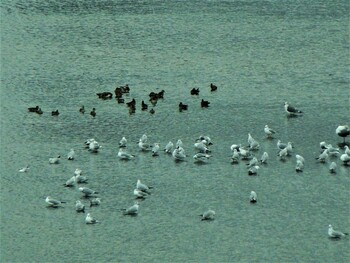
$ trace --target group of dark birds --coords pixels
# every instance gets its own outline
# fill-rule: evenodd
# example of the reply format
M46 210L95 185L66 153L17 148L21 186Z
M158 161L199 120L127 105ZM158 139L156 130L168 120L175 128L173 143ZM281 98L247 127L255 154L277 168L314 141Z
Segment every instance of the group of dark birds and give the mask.
M114 92L115 98L119 104L126 104L129 110L129 113L132 114L136 112L136 100L133 98L130 102L125 102L125 99L123 97L124 94L129 94L130 90L129 85L127 84L124 86L120 86L115 88ZM163 99L165 91L161 90L160 92L153 92L153 91L149 93L149 101L153 107L148 111L152 114L156 113L155 112L154 107L155 107L159 99ZM108 100L113 98L113 93L108 91L104 92L96 93L99 99ZM34 112L40 115L43 114L42 109L38 106L34 107L27 108L29 112ZM211 103L207 100L201 99L200 104L202 108L208 108ZM180 112L188 110L188 105L181 102L178 105L178 107ZM141 111L147 111L149 107L145 100L141 100ZM200 91L199 88L192 88L190 92L191 96L192 95L198 96ZM217 86L212 83L210 85L210 91L213 92L217 90ZM96 115L96 108L92 108L89 114L93 117L97 116ZM51 116L57 116L60 114L58 110L51 111ZM79 112L83 114L85 113L85 107L81 105Z

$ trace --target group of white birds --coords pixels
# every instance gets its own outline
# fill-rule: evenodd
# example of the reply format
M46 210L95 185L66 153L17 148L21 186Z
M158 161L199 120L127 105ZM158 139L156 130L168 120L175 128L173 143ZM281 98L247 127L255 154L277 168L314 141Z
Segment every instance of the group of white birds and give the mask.
M231 150L231 162L234 164L242 160L250 161L246 164L248 171L248 175L256 175L259 168L259 164L266 164L270 155L264 151L259 160L253 153L261 148L259 142L248 132L248 146L243 146L240 144L232 144L230 148ZM344 138L345 151L342 154L340 149L324 142L319 143L322 151L316 160L324 164L331 157L338 156L344 165L348 165L350 161L350 149L345 143L345 139L350 133L350 128L346 125L341 125L336 130L336 134ZM209 136L199 136L192 145L196 152L193 156L194 162L203 163L207 163L211 156L209 147L213 144ZM170 140L162 150L167 154L171 155L175 161L184 161L188 158L184 150L182 140L178 139L174 145ZM140 151L151 152L153 157L159 156L160 148L160 143L149 144L147 135L143 133L137 144ZM277 155L282 162L293 153L293 146L291 142L283 143L279 139L277 142ZM137 180L136 186L133 192L136 199L144 199L151 194L150 187ZM118 158L122 160L131 160L137 156L127 152L127 139L123 136L119 143ZM78 187L79 191L90 200L90 207L101 203L100 198L95 196L99 193L86 187ZM81 169L76 169L73 176L63 185L67 187L72 187L78 184L87 182L87 178L82 175ZM96 153L101 149L101 145L94 139L89 139L85 142L85 146L91 152ZM139 210L140 202L135 200L134 205L126 209L121 209L124 215L137 215ZM288 116L299 116L304 113L285 102L285 110ZM301 155L295 154L296 162L295 171L302 172L304 168L305 160ZM334 238L342 238L348 234L333 230L333 226L329 225L328 236ZM55 208L61 206L66 201L59 201L48 196L45 200L48 205ZM200 215L202 220L213 220L215 216L215 210L209 209ZM264 131L267 138L272 139L277 132L265 124ZM77 212L81 212L85 213L85 205L77 199L75 208ZM88 224L94 224L100 222L94 218L89 212L84 220ZM250 191L249 200L252 204L257 202L257 195L255 191ZM49 164L59 164L61 155L49 159ZM336 162L332 161L329 167L330 173L335 173L337 166ZM75 155L74 149L71 149L67 156L67 160L75 160ZM21 172L27 172L29 169L29 165L19 170Z
M82 194L82 198L88 199L90 203L90 207L97 206L101 204L101 199L96 196L100 193L87 187L82 186L77 188ZM78 184L87 183L88 179L87 177L82 175L82 170L77 168L74 172L74 175L63 184L66 187L73 187ZM134 190L134 196L138 199L140 198L144 199L147 195L151 194L149 189L153 188L144 184L139 180L137 180L135 189ZM90 139L85 142L85 148L94 153L97 153L101 146L95 139ZM133 205L125 209L120 209L123 211L123 215L129 215L133 216L138 214L139 206L139 202L135 201ZM48 195L45 200L48 206L53 208L57 208L61 206L67 202L55 199ZM91 213L87 213L85 220L85 224L95 224L101 222L94 218ZM76 212L80 213L85 213L85 206L81 200L77 200L75 206ZM58 157L49 158L49 164L60 164L60 156L56 156ZM67 160L75 160L75 153L73 148L67 155ZM29 165L19 170L19 172L27 172L29 169Z

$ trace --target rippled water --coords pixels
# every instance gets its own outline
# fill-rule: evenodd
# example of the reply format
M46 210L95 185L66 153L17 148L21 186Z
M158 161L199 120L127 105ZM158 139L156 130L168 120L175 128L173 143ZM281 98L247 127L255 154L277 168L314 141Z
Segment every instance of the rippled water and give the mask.
M349 169L334 158L338 165L338 173L330 176L327 164L315 163L321 140L335 145L342 140L335 133L336 126L350 123L349 60L349 1L72 1L33 1L1 1L1 255L1 262L295 262L345 262L350 260L348 239L334 242L327 238L327 228L330 223L337 229L349 232ZM77 188L69 189L62 185L73 173L76 168L81 168L89 179L88 187L100 192L101 206L87 209L101 224L85 225L84 215L75 213L74 204L81 196ZM257 177L248 176L244 160L234 166L230 162L230 145L234 143L246 145L248 132L261 143L257 156L266 150L270 155L269 163L261 168ZM136 142L145 132L151 142L159 142L162 148L170 140L182 139L188 157L186 162L178 163L165 154L155 157L139 151ZM132 191L138 178L154 187L152 195L140 205L138 217L123 217L119 209L130 206L134 202ZM127 82L132 90L125 101L135 98L137 102L136 114L129 115L126 105L112 100L100 101L94 93L111 90ZM294 170L295 158L291 157L282 163L276 156L276 139L293 142L295 152L306 158L305 172L297 174ZM194 140L201 134L209 135L214 142L210 163L197 166L192 160ZM148 100L148 93L165 89L165 98L154 107L155 114L140 111L141 99ZM128 151L137 155L134 161L124 162L117 159L118 143L123 135L128 138ZM285 100L306 112L303 117L288 119L282 109ZM102 144L99 154L91 154L83 148L84 141L92 136ZM65 208L47 209L44 199L47 195L67 201ZM202 223L198 215L209 208L216 210L216 220ZM278 131L274 140L266 140L262 129L266 123ZM27 108L39 104L45 113L41 116L27 112ZM77 111L84 104L88 113L94 106L97 111L96 119ZM259 200L255 206L247 201L251 190L256 190ZM47 158L62 154L61 164L49 165ZM64 158L72 147L78 153L75 161L69 161ZM181 101L189 105L189 110L179 113L177 104ZM200 109L201 98L211 101L209 109ZM31 171L22 175L16 171L28 163ZM191 96L189 91L194 87L200 87L200 96ZM219 87L217 92L210 93L209 83L214 83ZM50 112L57 109L61 112L58 117L51 116Z

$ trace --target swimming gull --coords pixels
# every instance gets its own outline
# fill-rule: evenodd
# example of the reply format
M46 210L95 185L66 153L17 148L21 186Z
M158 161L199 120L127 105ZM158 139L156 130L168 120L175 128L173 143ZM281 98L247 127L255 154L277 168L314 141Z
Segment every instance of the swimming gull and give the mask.
M288 104L290 103L286 102L285 101L284 108L286 113L290 116L297 116L302 114L303 112L294 107Z
M349 146L345 145L344 149L345 147L345 149L344 153L350 156L350 150Z
M255 191L251 191L250 194L249 199L251 203L256 203L257 201L257 195Z
M92 224L99 223L99 221L92 217L90 213L88 213L85 219L86 224Z
M119 143L119 147L126 147L127 141L128 140L124 137L123 136Z
M164 150L166 153L170 153L171 154L173 150L173 146L174 146L172 142L170 140L166 145L164 149Z
M124 215L136 215L138 214L139 206L139 202L136 201L133 206L130 207L126 209L121 209L124 211L123 214Z
M56 157L49 158L49 163L52 164L58 164L60 159L60 155L59 155Z
M79 200L76 201L75 209L78 213L79 212L85 213L85 205Z
M276 133L276 131L268 127L270 126L266 125L265 124L264 131L265 135L266 133L267 138L271 138L274 136L272 135Z
M203 217L201 218L202 222L204 220L214 220L215 214L216 214L214 210L208 209L210 210L205 211L204 213L199 216Z
M29 171L30 167L29 169L29 165L27 165L27 166L22 168L17 171L20 172L25 172Z
M346 236L347 234L348 236L348 233L344 233L339 231L334 230L331 224L329 224L328 231L328 236L331 238L341 238Z
M66 203L65 201L61 201L51 198L51 196L47 196L45 200L46 203L51 207L55 207L55 208L64 203Z
M269 156L267 152L264 152L261 157L259 161L261 162L259 163L267 163L268 158Z
M99 193L89 188L85 187L79 187L79 191L80 191L85 195L83 196L88 197L94 194L98 194Z
M159 143L154 143L153 147L152 148L152 156L158 156L159 155L158 151L159 152L160 147Z
M329 167L330 174L331 173L336 173L337 165L335 162L332 162Z
M74 160L75 156L75 152L74 149L71 149L69 153L67 155L68 160Z
M94 198L90 199L90 207L95 206L97 206L101 204L101 202L100 198Z
M130 154L126 152L123 148L120 148L118 152L118 157L123 160L129 160L134 158L135 156L135 155Z
M210 157L211 157L211 155L204 153L198 153L194 155L193 158L195 162L203 163L207 163L208 162Z

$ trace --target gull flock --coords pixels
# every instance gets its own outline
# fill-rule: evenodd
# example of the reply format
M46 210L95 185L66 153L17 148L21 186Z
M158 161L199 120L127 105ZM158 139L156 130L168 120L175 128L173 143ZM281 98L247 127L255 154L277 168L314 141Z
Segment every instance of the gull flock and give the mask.
M247 133L247 144L232 144L227 147L230 151L230 158L228 158L232 165L242 162L246 162L247 176L256 176L262 167L269 162L269 155L275 155L282 163L288 158L295 157L295 172L300 173L304 172L305 160L299 153L296 154L292 142L283 142L278 139L276 145L276 152L268 154L265 150L260 157L257 154L260 149L260 144L251 133ZM167 155L176 162L192 161L198 164L209 164L212 156L211 147L213 143L210 137L206 135L202 135L195 139L192 147L196 153L191 158L185 151L183 142L179 138L175 143L169 141L162 147L160 142L150 143L146 134L142 134L137 144L138 150L145 153L149 152L150 158L156 158L161 154ZM330 173L335 174L337 170L337 165L350 166L350 149L344 139L350 134L350 128L346 125L340 125L335 131L337 135L343 138L342 148L335 147L325 142L320 142L319 148L320 154L315 157L315 161L324 164L328 164ZM132 192L135 199L134 203L129 207L120 209L122 215L129 216L137 216L139 213L141 201L148 198L152 191L152 187L145 184L138 179ZM90 209L94 206L102 205L99 191L83 186L76 187L81 193L83 199L88 200ZM134 149L130 149L134 153L129 153L128 140L124 135L119 142L119 150L117 156L121 161L131 161L137 156ZM75 187L79 184L86 184L89 179L82 175L82 170L77 168L74 172L74 175L65 182L62 186L69 187ZM92 138L87 140L83 143L88 152L97 153L103 148L98 141ZM55 199L48 195L45 200L48 207L55 208L63 207L70 202ZM288 116L302 116L303 112L296 108L285 102L284 109ZM271 141L278 135L277 131L266 125L261 129L267 139ZM348 234L333 230L333 226L329 224L328 233L329 238L343 238ZM214 210L210 209L201 214L201 220L214 220L216 214ZM90 210L85 217L85 224L96 224L104 221L95 219ZM77 213L85 213L86 209L85 204L80 200L75 200L75 209ZM257 192L251 191L247 196L247 200L253 204L257 203ZM59 165L62 159L60 155L48 159L50 165ZM70 149L66 159L72 161L77 159L74 149ZM29 165L18 170L23 173L29 171ZM38 108L32 108L33 112Z

